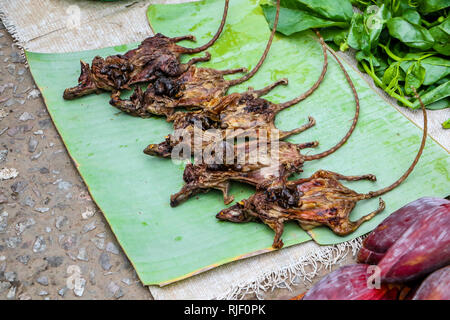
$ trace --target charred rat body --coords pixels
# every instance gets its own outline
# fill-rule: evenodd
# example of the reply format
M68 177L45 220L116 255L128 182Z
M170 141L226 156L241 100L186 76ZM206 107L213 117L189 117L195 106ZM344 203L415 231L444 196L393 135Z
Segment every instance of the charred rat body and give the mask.
M81 61L81 74L79 78L79 84L75 87L66 89L63 95L64 99L73 99L93 93L98 93L102 91L111 91L125 89L130 89L131 85L144 82L154 81L160 77L172 76L173 77L177 76L188 70L189 67L200 61L208 61L210 57L209 53L205 57L195 58L184 64L179 61L181 54L192 54L201 52L212 46L219 37L224 27L228 11L229 0L225 0L224 12L220 26L214 37L206 44L197 48L187 48L177 45L177 41L188 40L195 41L195 37L190 35L172 38L167 37L159 33L146 39L140 44L138 48L131 50L122 55L115 55L104 58L98 56L93 59L91 68L88 63Z
M276 148L272 149L269 141L266 152L262 153L258 147L262 141L255 140L234 146L234 155L242 154L243 158L239 161L234 157L234 163L228 165L226 161L220 161L224 164L216 164L217 161L211 164L188 164L184 170L183 179L186 183L179 192L171 196L170 203L172 207L176 206L193 195L207 192L213 188L222 192L224 197L224 203L229 204L234 200L234 196L229 196L229 189L231 181L237 181L246 183L254 186L278 179L281 176L290 176L291 174L301 172L304 160L304 156L299 151L303 149L316 147L319 143L315 142L300 144L295 144L282 141L277 143Z
M392 190L402 183L413 170L421 155L425 144L427 132L427 118L425 108L421 101L424 117L424 128L422 142L418 153L409 169L393 184L383 189L365 194L358 193L342 185L338 180L354 181L364 179L375 181L376 177L372 175L352 176L346 176L332 172L322 170L315 173L310 178L287 181L285 177L273 183L259 186L259 190L251 197L223 210L216 215L218 219L238 223L258 220L266 224L276 232L272 247L280 249L283 245L281 238L283 233L284 223L288 221L297 221L303 229L308 230L321 225L329 227L335 233L339 235L346 235L356 230L362 223L371 219L385 208L384 202L380 199L378 208L374 211L354 222L349 220L349 216L358 201L380 196Z
M243 72L247 72L245 68L232 69L228 70L218 70L210 68L199 68L192 65L184 72L176 77L170 75L164 76L160 76L154 83L150 83L145 91L137 87L130 99L121 99L120 95L120 91L114 91L110 100L110 104L127 113L134 116L144 117L149 117L153 115L159 115L166 116L170 122L170 116L175 112L176 108L184 108L189 110L198 109L207 109L221 103L221 98L225 96L229 88L242 83L253 77L263 64L269 52L277 28L280 6L280 0L277 0L277 11L273 28L264 52L256 66L252 70L251 72L238 79L230 80L226 80L223 76Z
M358 121L360 105L358 95L351 79L338 58L336 58L342 69L355 97L356 107L355 115L351 126L346 135L332 148L316 155L306 156L300 153L301 149L316 147L319 142L311 142L297 145L277 140L284 138L291 134L306 130L314 125L314 119L310 118L310 122L301 128L290 131L280 133L278 137L267 137L269 147L263 152L280 150L276 154L269 153L268 159L264 163L260 162L250 165L247 157L242 165L236 165L238 160L234 159L235 163L228 165L188 164L183 177L186 184L177 194L171 196L171 205L175 206L192 195L201 192L206 192L212 189L217 189L223 192L225 204L230 203L233 199L228 195L229 181L238 181L253 185L269 184L273 181L300 172L304 162L323 158L333 153L346 143L354 130ZM239 103L229 108L224 109L225 114L224 118L231 122L230 114L235 111L238 121L245 119L255 127L258 126L252 117L246 117L240 114L251 110L250 114L257 111L267 110L268 115L292 104L314 90L312 87L307 93L289 102L280 105L270 104L262 108L247 108ZM150 145L146 150L147 153L171 156L171 136L161 144L154 146ZM235 145L234 149L244 148L246 157L251 156L251 152L260 142L261 137L257 137L256 142L252 141ZM274 115L268 117L262 112L263 120L258 123L264 129L264 123L268 124L265 128L273 128ZM274 149L270 148L274 143L278 144ZM201 149L207 149L203 144ZM216 127L221 126L215 122ZM223 160L222 163L230 163ZM218 116L223 116L222 112ZM250 126L242 128L252 128ZM211 144L207 146L212 148ZM255 98L264 101L263 99Z
M189 143L192 154L205 148L216 140L218 142L242 137L257 139L261 131L270 135L275 129L278 134L277 139L284 139L290 136L304 131L314 126L315 121L311 116L308 123L298 128L288 131L280 131L276 128L274 123L276 115L281 111L300 100L295 99L285 104L275 104L260 97L279 85L287 85L287 80L283 79L261 90L250 90L244 93L236 93L223 97L215 108L196 112L178 112L169 117L169 121L173 121L175 130L183 133L183 138L178 135L168 135L163 143L155 144L151 144L143 152L152 156L169 157L174 147L181 143ZM200 130L203 137L207 134L207 130L216 129L214 139L204 139L201 144L195 143L194 139L195 135L195 129ZM303 94L302 99L306 98L307 94ZM264 138L272 139L270 138L265 135ZM325 65L323 75L326 71ZM310 90L306 93L312 92L314 90ZM190 140L187 142L185 137ZM320 78L317 83L321 82Z
M318 34L324 55L324 61L322 71L318 79L313 86L300 96L285 103L276 104L260 97L265 95L279 85L287 85L287 79L280 80L260 90L255 90L251 88L246 92L242 93L236 93L210 100L203 110L192 112L176 112L168 116L168 121L174 121L174 130L184 130L187 136L191 137L191 141L188 142L178 136L168 135L163 143L155 144L151 144L143 151L148 155L164 157L170 157L172 149L177 145L182 142L190 144L192 153L194 153L196 147L202 149L212 142L203 140L202 144L195 144L193 140L195 127L199 128L203 131L213 129L222 130L219 135L219 141L241 137L256 138L254 135L262 131L266 132L270 134L276 128L274 123L276 115L281 111L304 100L316 90L324 79L327 70L328 62L327 49L322 37ZM314 125L314 120L310 117L309 123L295 129L288 131L278 131L279 135L278 139L284 139L290 136L304 131ZM338 61L341 67L344 71L348 81L351 81L338 59ZM351 84L353 90L353 84Z
M168 117L174 113L176 108L183 107L187 109L199 109L203 108L206 102L213 101L226 94L228 88L238 82L231 80L225 80L224 75L232 74L247 71L243 68L222 71L209 68L198 68L195 66L190 66L188 70L176 78L164 76L159 78L144 91L138 85L129 99L120 99L120 91L114 91L111 97L110 104L124 112L134 116L145 118L155 115L160 115Z

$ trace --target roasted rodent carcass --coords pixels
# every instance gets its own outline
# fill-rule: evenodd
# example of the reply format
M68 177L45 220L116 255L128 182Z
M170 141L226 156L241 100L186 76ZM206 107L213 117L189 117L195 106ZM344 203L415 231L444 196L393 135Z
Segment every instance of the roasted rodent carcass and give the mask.
M315 142L300 144L295 144L278 140L268 141L266 145L267 149L263 153L260 147L262 141L260 139L232 146L233 150L233 164L227 164L226 155L222 154L223 160L217 162L217 155L211 155L211 164L187 164L183 175L183 179L186 183L179 192L171 196L170 206L174 207L195 194L208 192L211 189L222 191L224 198L224 203L229 204L234 200L234 196L229 196L229 189L231 181L240 181L254 186L278 179L281 176L290 176L291 174L300 172L304 161L304 157L299 151L303 149L316 147L319 143ZM242 155L241 159L236 155ZM273 146L276 142L277 146Z
M161 76L155 81L149 85L144 92L139 86L134 91L130 99L121 99L120 91L114 91L111 97L110 104L131 115L145 118L154 115L159 115L166 116L170 122L171 116L176 110L176 108L195 109L202 109L209 108L219 103L230 87L243 83L255 75L265 61L271 46L277 28L280 6L280 0L277 0L277 11L272 31L263 54L255 67L249 73L238 79L230 80L226 80L223 76L247 71L243 68L227 70L218 70L211 68L199 68L194 65L190 66L187 71L176 77L169 75L165 76Z
M187 112L177 112L168 118L174 125L175 134L168 135L163 143L155 144L150 144L143 152L149 155L163 157L171 157L173 148L181 143L186 143L190 145L190 150L189 154L203 150L209 145L215 141L220 141L229 140L241 137L252 138L258 138L260 131L270 135L275 129L278 134L277 139L284 139L291 135L303 132L311 127L316 123L311 116L308 123L298 128L288 131L281 131L277 130L274 123L276 115L282 110L291 105L275 104L259 97L265 94L278 85L287 83L287 79L283 79L261 90L250 90L244 93L236 93L224 97L219 105L220 111L209 112L205 110L201 111ZM210 139L205 138L199 143L193 140L196 135L195 130L200 131L196 134L205 137L209 134L211 129L216 130Z
M235 158L231 161L221 161L222 165L216 165L217 162L189 164L186 168L184 176L185 186L176 194L171 196L171 205L175 206L192 195L201 192L206 192L211 189L221 190L224 194L224 198L226 205L234 199L228 196L228 186L230 181L239 181L253 185L267 184L282 177L288 177L294 173L299 173L305 161L317 160L327 156L339 149L349 138L354 130L359 116L359 99L353 84L342 64L337 60L340 65L353 92L356 103L356 110L352 125L346 135L332 148L319 154L306 156L301 154L300 150L317 146L319 142L310 142L297 145L287 142L279 141L280 137L286 137L291 132L283 132L275 136L255 136L256 140L235 145L234 150L245 150L245 161ZM173 156L169 135L165 143L147 148L146 152L152 154L156 153L166 156ZM251 150L256 150L257 156L268 154L264 162L249 163L248 157L252 156ZM310 122L302 127L302 131L314 126L314 120L310 117ZM213 151L216 144L201 145L204 150ZM265 138L268 143L266 149L261 150L259 147ZM266 125L270 129L274 122L270 122ZM240 154L235 151L234 155Z
M222 20L219 29L211 40L204 45L196 48L187 48L177 45L177 41L188 40L195 41L195 37L190 35L172 38L167 37L159 33L146 39L140 44L138 48L131 50L122 55L115 55L104 58L98 56L93 59L91 68L88 63L81 61L81 74L79 78L79 84L75 87L66 89L63 94L64 99L73 99L93 93L98 93L102 91L111 91L125 89L130 89L131 85L144 82L153 81L161 77L165 77L169 76L173 77L178 76L190 68L189 67L200 61L208 61L210 57L209 53L204 57L194 58L185 64L180 63L180 56L183 54L192 54L201 52L212 46L219 37L224 27L228 11L229 0L225 0L225 5Z
M427 132L427 118L425 108L421 101L424 117L424 128L422 141L419 151L412 164L404 174L393 184L383 189L365 194L358 193L342 185L338 180L354 181L364 179L375 181L376 177L370 174L359 176L345 176L337 173L321 170L317 172L308 178L289 181L284 177L268 185L262 185L256 193L248 199L240 202L229 208L223 210L216 215L217 219L235 222L244 222L256 220L262 221L275 231L275 236L272 247L280 249L283 245L281 238L283 233L284 223L290 221L297 221L303 229L308 230L321 225L327 226L335 233L339 235L346 235L357 229L362 223L371 219L385 208L384 202L380 199L378 208L374 211L356 221L350 221L349 216L358 201L377 197L390 191L402 183L413 170L421 155L425 144Z

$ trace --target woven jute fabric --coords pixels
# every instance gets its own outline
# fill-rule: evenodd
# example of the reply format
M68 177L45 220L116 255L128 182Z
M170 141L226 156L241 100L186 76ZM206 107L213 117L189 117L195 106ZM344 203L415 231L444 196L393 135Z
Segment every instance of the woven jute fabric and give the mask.
M84 0L0 0L0 15L4 24L19 46L27 50L38 52L69 52L101 48L140 41L153 34L146 17L146 8L153 3L178 3L187 1L154 0L103 2ZM342 263L352 263L354 255L361 243L361 239L357 239L334 246L320 246L312 242L302 244L228 264L178 282L163 287L153 286L148 287L155 299L228 299L252 297L265 298L274 297L273 289L288 290L293 283L301 283L295 287L297 291L306 289L315 277ZM450 150L450 130L441 129L441 123L450 117L450 110L429 112L429 128L430 136L447 149ZM422 128L422 113L398 107L392 99L374 86L370 78L362 75L375 90L415 124ZM342 56L356 68L356 62L350 52Z

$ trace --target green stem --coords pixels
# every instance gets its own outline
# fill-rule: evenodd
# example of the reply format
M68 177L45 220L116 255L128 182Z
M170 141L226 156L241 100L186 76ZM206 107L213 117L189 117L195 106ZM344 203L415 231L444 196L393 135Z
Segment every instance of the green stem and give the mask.
M419 61L420 61L431 56L435 55L435 53L428 53L430 54L425 54L421 57L416 60Z
M382 48L383 48L388 56L394 60L398 62L407 61L420 61L428 57L435 55L435 53L424 53L424 55L422 57L418 58L401 58L397 56L390 50L388 46L385 46L381 44L377 44Z
M361 62L361 63L366 73L370 75L376 84L392 97L403 103L406 107L413 108L413 104L410 101L394 92L388 92L386 91L386 87L383 83L375 74L376 73L372 73L368 66L362 61Z
M378 45L385 50L386 54L394 60L397 61L402 61L403 59L397 56L390 50L388 46L385 46L381 44Z
M425 20L426 19L421 19L420 22L426 26L428 28L434 27L435 26L443 22L443 18L444 20L445 18L441 16L442 17L440 17L433 22L431 22L431 23Z

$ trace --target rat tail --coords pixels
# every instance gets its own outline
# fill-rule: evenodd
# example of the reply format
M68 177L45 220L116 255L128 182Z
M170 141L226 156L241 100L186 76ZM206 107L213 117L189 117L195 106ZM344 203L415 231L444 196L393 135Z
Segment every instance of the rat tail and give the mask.
M299 96L298 97L284 103L280 104L279 105L281 109L284 109L296 104L302 101L311 95L319 86L322 82L324 78L327 71L328 63L327 47L322 37L318 31L315 31L317 35L319 38L320 44L321 44L324 56L324 61L322 71L318 79L310 89Z
M225 4L221 23L218 30L217 31L213 38L207 43L199 47L195 48L184 48L187 49L183 52L189 54L193 54L201 52L211 47L217 40L221 34L224 28L227 17L229 5L229 0L225 0Z
M238 79L232 80L229 81L230 86L233 86L238 85L248 80L254 76L259 70L267 57L268 53L270 49L277 29L279 17L280 9L280 0L277 0L276 9L276 14L272 31L264 52L256 66L247 74L242 77Z
M423 136L421 144L418 152L413 162L406 172L395 182L389 186L380 190L368 193L367 196L371 198L377 197L386 193L392 190L401 184L411 173L415 167L419 160L423 152L425 146L427 135L427 113L424 105L420 97L417 93L415 88L413 86L412 89L414 91L415 95L419 101L422 108L424 120Z
M333 56L334 56L345 76L347 81L351 88L355 99L356 107L355 114L353 120L352 125L347 133L335 146L328 150L318 154L309 156L305 156L305 161L317 160L325 157L333 153L345 144L352 134L356 126L359 117L360 109L360 104L358 95L355 87L350 77L342 63L335 52L333 50L329 50Z

